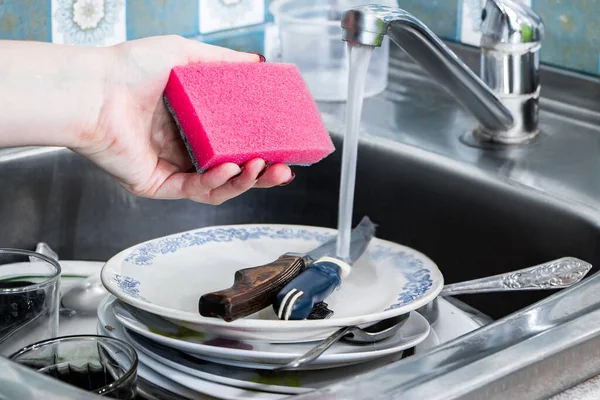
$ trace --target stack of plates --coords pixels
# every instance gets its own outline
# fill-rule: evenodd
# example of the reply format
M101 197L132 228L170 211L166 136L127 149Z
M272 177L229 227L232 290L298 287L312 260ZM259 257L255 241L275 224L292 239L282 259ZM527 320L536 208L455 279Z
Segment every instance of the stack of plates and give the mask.
M118 254L106 263L101 274L103 284L112 293L102 302L98 312L100 334L113 336L131 343L138 351L141 376L184 396L205 394L226 399L277 399L318 389L371 370L401 358L404 350L422 345L432 332L428 322L414 310L433 300L443 287L443 277L434 263L424 255L410 248L379 239L373 239L363 256L353 265L351 274L344 280L341 287L326 300L334 315L326 320L280 321L272 309L268 308L246 318L230 322L200 316L197 303L202 294L231 287L236 270L272 262L285 252L305 252L317 247L337 232L331 229L291 225L237 225L205 228L164 237L140 244ZM408 313L410 317L394 336L376 344L360 345L338 342L317 359L300 370L277 372L271 370L293 360L341 327L352 325L366 326L384 319Z

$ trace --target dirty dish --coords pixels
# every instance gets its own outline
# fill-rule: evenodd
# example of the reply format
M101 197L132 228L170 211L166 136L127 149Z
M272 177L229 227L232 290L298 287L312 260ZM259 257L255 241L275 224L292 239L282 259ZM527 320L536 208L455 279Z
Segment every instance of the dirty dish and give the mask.
M221 337L240 340L253 340L285 343L321 340L343 326L369 324L412 311L434 299L443 287L443 276L433 261L418 251L402 245L376 238L372 240L365 253L357 261L342 286L329 297L327 302L334 315L323 320L280 321L271 306L245 318L230 322L215 318L201 316L198 311L198 300L202 294L219 290L232 284L235 272L240 269L265 264L278 258L284 252L305 252L321 244L337 232L328 228L294 225L255 224L209 227L175 234L145 242L122 251L110 259L103 268L101 275L103 284L114 296L135 307L164 317L179 325Z
M375 369L402 358L402 352L383 357L376 360L364 363L325 370L276 372L253 369L252 367L234 367L222 365L198 359L180 351L156 343L128 330L113 316L107 314L105 319L99 319L99 332L108 332L113 337L126 341L136 348L141 359L148 363L168 377L182 374L186 376L186 381L193 382L200 387L204 387L206 381L243 389L274 393L297 394L306 393Z
M314 343L275 344L266 342L251 342L228 340L188 330L172 324L165 320L153 322L150 318L161 318L147 314L145 318L139 315L145 315L143 311L131 313L112 296L108 296L101 304L98 311L98 319L103 321L115 318L128 329L158 344L194 355L201 358L208 357L213 361L229 365L231 361L242 362L255 368L271 369L273 365L284 365L312 348ZM427 337L430 327L426 320L418 313L412 312L402 328L386 341L362 346L340 342L335 344L316 360L304 368L311 369L331 368L349 364L368 361L399 352L415 346Z
M140 376L149 379L156 374L163 379L155 382L166 383L170 381L195 393L212 396L216 398L230 400L245 400L249 399L262 400L277 400L287 398L283 395L265 394L261 393L228 386L208 381L201 381L180 372L172 370L143 353L138 353L139 363ZM116 338L115 329L111 326L109 330L99 322L97 326L98 333L104 335ZM176 392L170 386L163 386L167 389ZM152 375L142 375L149 370ZM200 396L196 398L204 398Z

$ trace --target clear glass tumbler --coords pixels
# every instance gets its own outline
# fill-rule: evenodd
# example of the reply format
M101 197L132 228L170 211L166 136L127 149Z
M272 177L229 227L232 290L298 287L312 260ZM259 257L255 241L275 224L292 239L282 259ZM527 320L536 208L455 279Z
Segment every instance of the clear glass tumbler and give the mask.
M86 391L111 398L123 400L131 400L136 397L138 356L134 348L126 342L106 336L90 335L78 335L61 337L29 345L8 357L13 361L31 368Z
M57 261L38 253L21 249L0 248L0 355L6 356L31 343L52 338L58 336L59 320L59 293L61 268Z
M338 102L347 100L349 61L347 43L342 38L341 17L345 10L368 2L357 0L273 0L269 6L279 33L279 42L281 61L296 64L315 100L322 101ZM385 90L388 82L389 38L385 36L383 44L372 53L365 85L365 97L371 97ZM379 0L376 4L397 6L397 0Z

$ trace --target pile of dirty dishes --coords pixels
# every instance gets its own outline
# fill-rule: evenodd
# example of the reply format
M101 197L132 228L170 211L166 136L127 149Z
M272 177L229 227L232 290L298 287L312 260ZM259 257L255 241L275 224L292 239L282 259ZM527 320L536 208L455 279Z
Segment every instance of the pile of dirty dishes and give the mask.
M431 326L416 310L436 298L443 286L443 277L435 264L424 255L405 246L375 238L336 291L325 300L334 314L325 320L280 321L271 306L249 316L229 323L218 318L202 317L198 311L198 300L204 294L232 286L235 272L241 269L266 264L289 252L305 253L333 237L338 231L320 227L260 224L211 227L176 234L142 243L119 253L106 263L101 274L103 284L111 294L104 299L98 310L98 333L127 341L136 348L140 361L139 375L176 393L206 395L229 399L240 398L275 399L312 391L369 371L402 358L406 349L412 350L430 336ZM288 365L344 326L358 326L368 331L373 324L385 325L390 318L394 323L385 338L374 343L358 344L342 338L313 360L296 367Z

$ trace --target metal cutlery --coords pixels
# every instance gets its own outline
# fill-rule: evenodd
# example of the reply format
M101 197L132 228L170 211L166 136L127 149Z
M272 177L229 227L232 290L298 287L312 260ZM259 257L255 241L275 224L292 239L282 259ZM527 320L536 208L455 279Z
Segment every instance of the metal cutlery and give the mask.
M61 295L60 306L60 314L68 316L74 316L75 314L86 315L95 315L99 302L109 293L104 287L99 277L90 276L74 285ZM49 245L44 242L39 242L36 247L35 252L42 254L59 262L59 256ZM30 257L31 262L36 261L35 257Z
M97 311L98 305L102 299L109 293L104 287L99 277L91 276L75 284L64 293L61 298L61 307L64 307L61 311L65 310L72 311L81 315L94 315Z
M352 269L351 265L355 263L365 251L374 235L376 227L368 217L364 217L357 227L352 231L350 241L350 249L348 258L343 260L336 255L336 246L332 247L327 254L317 259L302 272L279 291L276 296L273 304L273 308L280 320L303 320L309 316L317 304L321 303L337 288L341 285L343 279L350 274Z
M439 315L438 298L460 294L471 294L504 291L537 290L545 290L566 288L582 280L590 270L592 265L579 259L571 257L565 257L538 265L489 277L445 285L436 299L424 306L416 310L432 324L436 321ZM317 358L336 342L341 339L358 344L380 341L388 338L394 334L404 323L408 319L409 313L381 321L363 330L354 326L341 328L322 341L306 353L285 365L274 370L293 369L311 362ZM483 321L487 319L491 322L491 318L480 315ZM354 333L354 338L346 337L347 333Z
M207 317L217 317L229 322L245 317L272 305L283 288L323 257L335 255L336 249L337 235L318 247L306 253L286 253L273 262L263 265L239 270L235 273L234 284L226 289L202 295L199 300L198 308L201 315ZM352 232L352 247L358 241L357 247L366 242L374 235L374 225L366 216ZM322 287L318 287L311 285L303 286L306 291L304 298L297 306L326 297L328 290L335 287L333 280ZM323 284L324 280L320 279L318 283ZM310 275L314 276L314 271L310 271ZM304 277L300 283L305 283ZM304 317L309 315L311 310Z
M550 290L567 288L582 280L593 266L582 260L572 257L564 257L538 265L488 277L468 281L445 285L437 298L416 310L432 324L438 319L439 312L438 297L495 292L539 290ZM491 321L491 318L487 317Z
M287 364L280 367L275 368L274 371L290 369L294 369L311 362L317 358L333 345L340 340L362 345L376 343L387 339L393 336L405 323L411 314L407 313L390 318L382 320L365 328L360 328L357 326L349 326L340 328L328 337L323 340L310 350Z

